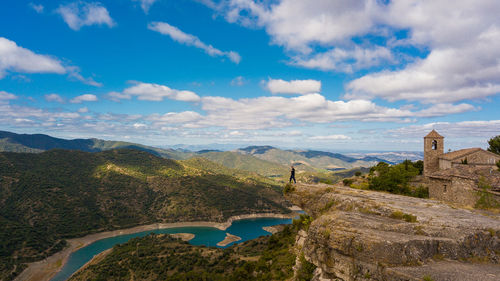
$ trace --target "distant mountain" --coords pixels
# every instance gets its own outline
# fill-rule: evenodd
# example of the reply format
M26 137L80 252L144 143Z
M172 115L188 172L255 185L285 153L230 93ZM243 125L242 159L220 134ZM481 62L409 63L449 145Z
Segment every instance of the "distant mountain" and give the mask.
M423 160L423 151L397 151L393 152L380 152L350 153L346 154L352 157L357 157L367 159L369 158L382 159L387 162L395 164L400 163L406 160L416 161Z
M277 148L270 146L249 146L245 148L240 148L239 151L254 155L259 154L264 154L270 150L277 149Z
M23 268L23 263L42 259L62 249L65 245L64 239L102 231L158 222L195 221L224 221L231 216L250 213L284 213L289 212L279 187L270 180L251 173L231 169L203 158L196 158L180 161L162 158L142 151L127 149L120 149L93 153L71 150L52 150L36 154L4 152L0 154L0 280L8 279L9 274L17 275Z
M93 139L76 139L70 140L57 138L42 134L18 134L4 131L0 131L0 151L13 152L24 152L37 153L53 149L57 149L78 150L88 152L96 152L120 148L127 148L145 151L158 156L177 160L186 159L192 156L192 153L180 150L168 149L164 149L126 142L118 141L109 141L92 138Z
M357 167L371 167L381 161L392 164L392 162L376 157L366 157L356 158L337 153L312 150L283 150L270 146L249 146L249 147L238 149L236 152L246 155L250 155L266 161L277 163L286 166L292 165L297 166L299 170L301 169L306 171L327 170L351 169Z
M242 154L237 152L233 152L227 151L226 152L214 151L200 152L197 153L201 157L206 158L212 161L234 169L247 171L256 173L263 176L270 177L279 177L288 176L289 172L289 167L276 163L260 159L251 155Z

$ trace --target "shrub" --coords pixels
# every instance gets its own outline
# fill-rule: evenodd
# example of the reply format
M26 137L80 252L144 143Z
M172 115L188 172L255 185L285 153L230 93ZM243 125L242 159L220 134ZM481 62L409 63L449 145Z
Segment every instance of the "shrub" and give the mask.
M400 211L395 211L389 216L392 218L396 219L405 220L406 222L410 222L412 223L417 222L417 217L413 215L404 213Z
M344 186L350 186L354 181L351 179L345 178L347 179L343 179L343 182Z
M284 188L283 190L284 194L287 194L291 192L295 191L295 187L290 183L287 183Z
M302 229L307 231L309 228L309 227L313 220L309 215L301 214L299 218L293 220L293 224L296 229Z
M361 171L356 171L355 174L356 177L362 176L360 175L362 174Z
M409 182L413 178L420 173L419 166L421 164L415 164L408 160L407 160L400 164L392 166L390 166L386 163L382 162L371 168L369 180L369 189L373 190L386 191L392 193L425 198L423 197L428 197L428 192L425 188L421 187L414 189L411 188Z
M300 259L301 266L299 270L297 272L297 279L295 280L302 281L311 280L313 276L314 271L316 268L316 266L305 259L303 254L302 254L299 259Z
M491 187L482 176L479 180L478 187L482 191L478 191L477 194L479 197L475 205L475 208L481 209L485 209L500 208L500 203L496 200L492 194L487 191L491 189Z

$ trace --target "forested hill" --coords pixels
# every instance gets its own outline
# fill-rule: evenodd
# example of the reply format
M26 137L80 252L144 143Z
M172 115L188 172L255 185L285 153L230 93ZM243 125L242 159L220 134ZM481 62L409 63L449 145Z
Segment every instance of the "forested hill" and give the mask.
M89 152L98 152L112 149L125 148L135 149L149 152L155 155L167 158L180 160L192 156L192 153L180 150L157 148L134 143L118 141L108 141L94 138L88 139L74 139L70 140L57 138L42 134L20 134L4 131L0 131L0 151L13 152L27 152L36 153L54 149L60 149L77 150Z
M292 164L299 167L300 170L313 171L320 169L325 170L335 170L343 168L349 169L356 167L370 167L377 164L379 162L388 162L388 161L375 157L370 157L356 158L337 153L311 150L284 150L270 146L250 146L235 151L245 155L250 155L266 161L277 163L288 166Z
M253 174L236 171L201 158L179 161L162 158L142 151L126 149L93 153L63 150L53 150L37 154L0 152L0 241L0 279L7 279L15 267L19 273L23 268L22 263L41 259L64 247L63 239L108 230L158 222L191 221L224 221L231 216L249 213L261 213L265 212L282 213L289 212L279 188L266 179Z

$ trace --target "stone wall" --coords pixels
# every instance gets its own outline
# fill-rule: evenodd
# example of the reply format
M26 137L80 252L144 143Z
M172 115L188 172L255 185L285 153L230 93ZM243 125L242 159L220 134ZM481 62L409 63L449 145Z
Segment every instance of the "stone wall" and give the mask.
M477 187L477 185L474 180L455 177L453 177L449 180L430 178L429 181L429 194L430 198L437 199L443 201L461 204L461 205L474 206L478 199L477 192L472 188Z
M439 169L444 170L442 169L447 169L452 167L452 162L449 160L443 159L439 159Z

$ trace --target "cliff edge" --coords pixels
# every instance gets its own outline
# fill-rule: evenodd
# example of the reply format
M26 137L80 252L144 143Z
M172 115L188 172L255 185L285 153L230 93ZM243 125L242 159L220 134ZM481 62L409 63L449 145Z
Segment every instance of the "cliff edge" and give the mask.
M456 280L500 280L500 216L494 213L456 208L434 200L416 198L372 191L360 190L339 186L297 184L293 192L287 194L288 199L305 210L314 220L306 231L300 231L296 241L296 248L302 251L306 260L317 266L314 280Z

